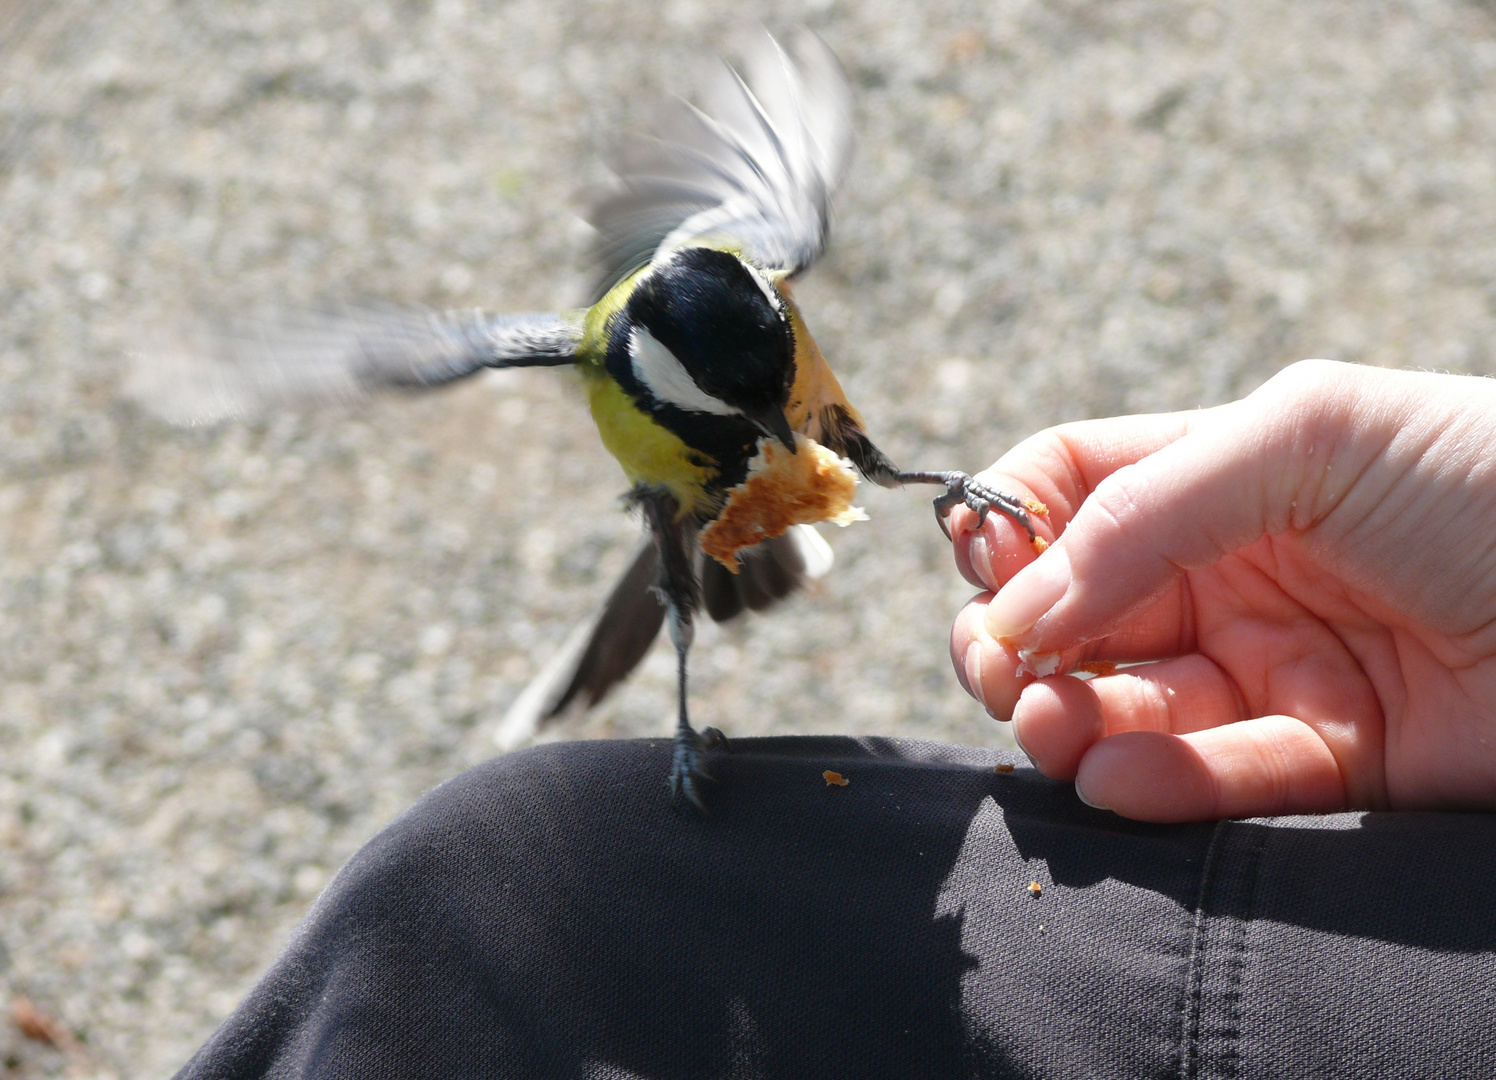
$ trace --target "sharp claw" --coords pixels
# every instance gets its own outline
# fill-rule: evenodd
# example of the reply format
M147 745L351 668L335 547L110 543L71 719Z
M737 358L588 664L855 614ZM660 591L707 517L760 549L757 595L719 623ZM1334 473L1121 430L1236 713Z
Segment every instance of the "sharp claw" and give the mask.
M953 488L947 480L947 490L932 501L937 523L948 541L953 538L947 523L947 518L951 509L963 500L961 493Z
M937 523L948 542L953 540L952 534L947 524L945 514L942 513L942 508L940 504L940 498L935 500L934 510Z
M672 803L677 803L682 796L704 814L707 810L698 789L698 780L713 781L714 777L704 768L703 757L708 750L725 750L729 742L719 729L708 728L699 733L688 728L678 733L674 742L673 759L669 782Z
M705 813L705 807L697 789L695 778L698 776L704 779L711 779L701 772L691 773L685 773L673 768L669 781L669 785L671 792L671 801L673 805L678 804L682 796L699 811Z
M678 801L679 795L683 793L686 799L700 812L704 814L707 812L704 804L697 791L696 785L691 778L687 777L680 784L672 801Z

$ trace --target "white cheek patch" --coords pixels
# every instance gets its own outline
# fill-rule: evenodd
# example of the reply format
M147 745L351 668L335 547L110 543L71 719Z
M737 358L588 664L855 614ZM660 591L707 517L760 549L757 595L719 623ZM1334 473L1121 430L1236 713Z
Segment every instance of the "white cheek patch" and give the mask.
M697 385L675 355L643 327L636 325L631 331L629 347L632 368L636 377L656 399L688 411L709 413L719 415L735 415L738 411L725 403L708 395Z

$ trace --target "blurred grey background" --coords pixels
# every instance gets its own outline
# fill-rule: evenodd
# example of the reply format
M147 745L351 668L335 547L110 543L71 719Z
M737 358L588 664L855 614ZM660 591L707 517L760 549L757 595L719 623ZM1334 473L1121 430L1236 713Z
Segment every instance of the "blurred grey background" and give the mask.
M0 1006L24 996L55 1023L60 1049L0 1015L0 1078L169 1076L267 965L327 878L356 846L428 787L493 754L492 731L503 711L619 569L640 527L615 502L623 486L565 372L511 373L433 396L192 431L169 428L123 397L124 356L182 313L344 297L524 309L575 305L586 293L577 193L608 178L598 159L752 21L811 25L838 51L857 90L860 143L827 256L798 290L809 323L883 447L908 467L981 467L1027 433L1055 422L1123 411L1189 409L1243 395L1287 362L1309 356L1492 373L1496 362L1496 13L1470 0L1272 0L1242 5L1156 0L824 0L807 3L355 0L0 2ZM1007 738L956 686L947 657L948 622L969 594L931 517L926 493L866 491L870 523L828 532L839 562L832 576L778 615L702 633L694 658L694 715L731 733L874 733L993 744ZM608 706L553 733L563 737L662 735L670 730L672 658L663 648Z

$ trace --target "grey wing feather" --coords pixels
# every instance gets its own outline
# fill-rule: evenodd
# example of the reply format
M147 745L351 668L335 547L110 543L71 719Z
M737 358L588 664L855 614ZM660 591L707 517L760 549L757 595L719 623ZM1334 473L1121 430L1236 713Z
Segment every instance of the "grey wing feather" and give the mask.
M769 35L750 55L743 76L724 63L696 107L679 102L660 127L658 138L635 143L617 164L622 190L594 208L589 218L598 230L599 296L618 280L652 258L677 248L700 243L734 249L776 278L791 276L809 266L825 247L832 198L845 173L852 147L851 92L839 63L827 45L807 30L793 40L790 51Z
M284 404L293 405L353 399L384 389L412 390L442 385L490 368L572 364L582 339L582 314L493 314L476 311L440 311L389 306L348 306L315 311L284 312L181 332L175 341L136 356L128 387L132 396L167 417L183 422L204 422Z

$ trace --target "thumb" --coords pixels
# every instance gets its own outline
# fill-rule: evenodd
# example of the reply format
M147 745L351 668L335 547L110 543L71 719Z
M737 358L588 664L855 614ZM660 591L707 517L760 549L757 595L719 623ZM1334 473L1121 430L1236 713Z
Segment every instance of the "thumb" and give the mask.
M1325 383L1343 377L1342 365L1311 363L1295 366L1243 400L1187 417L1183 435L1099 478L1054 545L1003 585L986 609L985 629L994 637L1033 652L1061 652L1112 633L1163 597L1187 572L1207 566L1267 535L1306 525L1325 509L1297 496L1312 475L1316 492L1334 491L1330 473L1357 468L1334 438L1316 438L1316 432L1342 430L1347 417L1333 404L1338 398ZM1084 471L1086 459L1102 453L1081 424L1069 442L1076 469ZM1179 425L1178 414L1157 420Z

